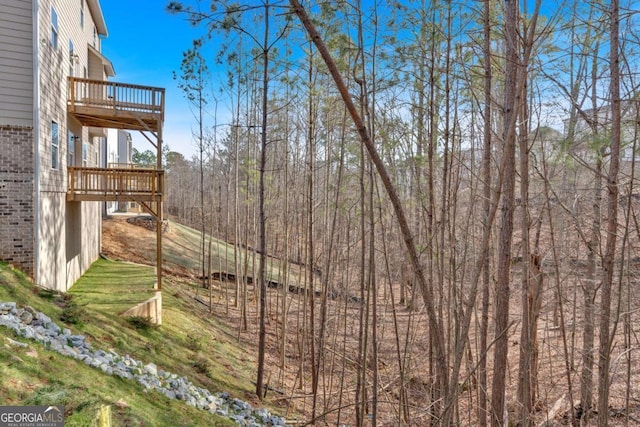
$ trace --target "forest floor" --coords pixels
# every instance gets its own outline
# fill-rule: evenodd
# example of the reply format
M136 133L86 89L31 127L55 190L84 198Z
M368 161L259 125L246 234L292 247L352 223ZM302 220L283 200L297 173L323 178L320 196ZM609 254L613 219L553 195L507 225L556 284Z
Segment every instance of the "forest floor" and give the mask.
M425 310L410 310L404 305L391 306L389 292L398 300L399 285L379 289L377 312L378 376L378 425L398 425L398 400L404 381L408 408L411 415L409 425L425 425L428 415L424 403L431 387L428 360L429 347ZM581 281L565 281L562 292L564 329L561 325L553 277L546 280L538 325L538 379L536 425L567 425L569 407L568 389L573 389L574 405L578 405L582 360ZM310 420L313 405L309 356L310 340L304 338L309 328L308 298L305 294L271 290L267 294L267 343L265 379L270 400L279 402L284 411L303 413ZM316 416L326 413L326 421L331 425L353 423L358 364L367 363L371 367L372 355L358 359L358 327L361 308L358 290L353 290L327 303L325 354L319 380ZM164 237L164 272L173 276L200 309L212 302L210 312L234 334L249 354L257 354L257 301L255 287L247 286L246 315L236 303L236 283L228 281L215 281L210 291L199 285L199 238L185 238L186 227L172 225ZM633 316L626 325L633 342L625 344L625 324L619 323L612 349L610 408L612 426L640 425L640 361L638 357L640 324ZM107 257L155 265L155 232L127 223L123 217L103 220L103 251ZM471 354L476 354L478 324L476 316L472 321L469 344L472 348L462 367L457 413L462 425L475 425L477 395L476 362ZM515 416L521 313L512 311L509 335L509 364L507 374L507 400L511 418ZM514 273L511 306L519 310L521 294L518 284L518 274ZM640 305L640 297L632 292L628 300L620 300L631 307ZM408 366L404 380L398 377L398 359ZM595 400L597 398L597 353L593 375ZM489 384L491 384L492 360L490 350L488 358ZM284 296L287 309L285 323L281 315ZM316 314L320 313L321 303L316 301ZM369 391L371 378L368 374L366 381ZM571 372L571 385L566 373ZM490 327L490 340L494 333ZM598 345L596 332L595 350Z

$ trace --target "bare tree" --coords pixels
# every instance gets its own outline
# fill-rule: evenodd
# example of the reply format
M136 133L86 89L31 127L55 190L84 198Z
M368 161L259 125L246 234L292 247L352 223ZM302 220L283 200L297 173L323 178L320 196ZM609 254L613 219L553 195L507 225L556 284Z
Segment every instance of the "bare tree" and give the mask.
M610 88L611 110L611 131L610 162L606 185L607 191L607 221L605 249L603 260L603 274L602 283L599 343L599 357L598 362L599 376L598 425L604 427L608 426L609 412L609 375L612 338L610 333L611 315L611 297L613 285L613 275L618 227L618 180L620 156L621 132L620 68L619 59L619 0L611 0L609 12L610 38Z
M497 266L495 338L491 415L492 426L497 427L504 425L505 399L505 381L507 369L509 314L510 280L511 250L513 231L513 221L515 202L515 149L516 139L515 126L520 95L517 88L519 75L518 71L520 62L518 30L519 3L514 0L505 0L505 48L506 52L504 98L502 109L503 113L502 153L504 159L504 179L502 185L501 216L498 243Z
M488 234L490 230L489 217L491 208L490 203L492 197L491 178L492 128L491 124L492 108L492 83L491 24L490 20L491 14L491 0L484 0L483 15L484 95L482 164L483 196L483 233ZM482 255L483 259L482 266L482 289L480 334L478 375L479 379L478 390L479 396L477 418L480 427L487 427L487 380L486 359L489 318L490 288L490 260L489 251L485 251Z

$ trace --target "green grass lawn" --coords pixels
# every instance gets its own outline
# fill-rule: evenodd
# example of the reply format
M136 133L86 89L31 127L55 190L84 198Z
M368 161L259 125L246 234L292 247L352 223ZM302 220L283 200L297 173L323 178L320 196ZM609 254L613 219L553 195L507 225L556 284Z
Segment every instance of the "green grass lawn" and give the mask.
M156 280L155 269L149 266L114 261L102 259L98 259L91 267L73 286L68 293L74 297L77 304L102 312L117 314L121 313L135 305L148 299L153 296L154 284Z
M46 314L61 326L70 328L74 334L84 334L95 348L112 349L122 355L128 354L147 363L153 362L161 369L187 377L195 384L213 391L226 390L233 396L254 402L253 393L254 362L227 329L199 307L171 279L165 280L163 291L163 325L159 327L135 324L118 315L125 309L152 296L149 291L155 280L152 267L99 259L66 295L61 295L34 287L22 273L0 262L0 301L16 301L19 306L29 305ZM10 330L0 326L0 404L63 404L67 413L66 426L91 425L99 408L123 400L129 407L112 407L113 426L163 426L234 425L226 421L176 401L171 401L157 392L147 392L135 382L109 376L82 363L47 350L35 342L28 342L28 348L13 347L6 338L16 339Z

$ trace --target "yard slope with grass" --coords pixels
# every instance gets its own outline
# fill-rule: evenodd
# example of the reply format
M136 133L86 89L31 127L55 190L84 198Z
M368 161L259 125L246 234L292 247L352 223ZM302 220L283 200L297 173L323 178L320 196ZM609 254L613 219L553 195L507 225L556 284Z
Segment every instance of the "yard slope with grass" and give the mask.
M0 262L0 301L15 301L20 306L30 306L45 313L61 326L71 329L72 333L85 335L94 348L110 349L156 365L160 368L188 378L195 384L213 392L223 390L255 405L252 382L254 362L238 344L230 332L194 304L169 277L164 284L163 301L163 327L155 327L126 319L119 315L129 305L147 297L147 289L153 285L153 268L100 259L67 294L61 295L37 288L20 272ZM136 382L110 376L73 359L62 356L36 343L16 338L10 330L0 327L0 398L4 405L40 405L61 404L65 406L66 426L91 425L101 405L112 405L113 426L152 426L235 425L228 420L216 417L154 392L147 392ZM27 347L16 346L11 340L27 342Z

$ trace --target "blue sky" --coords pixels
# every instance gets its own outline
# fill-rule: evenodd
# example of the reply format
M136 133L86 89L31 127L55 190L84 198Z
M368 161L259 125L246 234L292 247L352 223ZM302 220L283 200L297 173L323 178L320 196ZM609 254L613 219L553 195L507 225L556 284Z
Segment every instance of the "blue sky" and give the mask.
M165 12L166 0L100 0L109 35L102 43L102 53L113 62L116 73L114 81L166 88L166 108L163 140L172 150L180 152L189 158L197 151L191 137L193 117L186 102L173 79L173 71L178 71L182 58L182 52L189 48L193 39L202 35L203 28L194 28L182 18ZM137 132L132 132L135 147L139 149L154 149L147 140Z
M112 62L116 72L115 81L166 88L166 105L164 135L164 142L173 150L181 153L190 159L197 151L192 135L192 128L195 121L187 103L173 78L173 72L179 70L183 52L192 46L192 40L203 35L204 27L192 27L183 17L169 14L164 10L168 0L100 0L109 33L108 38L103 41L102 51ZM135 147L142 150L153 148L143 136L133 132ZM557 11L560 0L543 1L543 14L549 14ZM638 9L639 0L624 0L634 10ZM220 106L218 113L223 115L224 106ZM211 70L212 65L210 60L210 70L215 74L217 70ZM370 0L364 0L363 4L368 4Z

